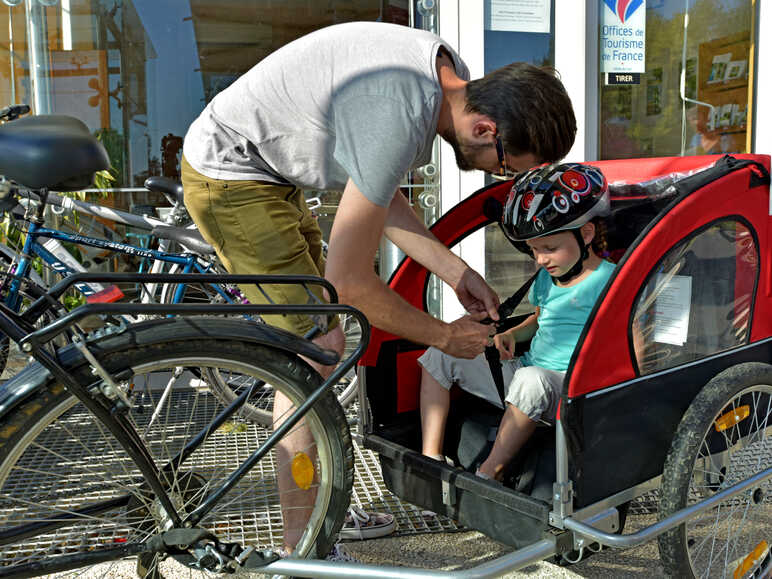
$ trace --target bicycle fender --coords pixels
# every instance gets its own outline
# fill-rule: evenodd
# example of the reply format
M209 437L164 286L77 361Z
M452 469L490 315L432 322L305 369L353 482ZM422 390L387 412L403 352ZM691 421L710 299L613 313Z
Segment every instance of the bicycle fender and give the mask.
M12 378L0 386L0 418L6 415L9 411L44 387L51 377L50 372L36 361L26 367Z
M335 352L323 349L310 341L286 331L266 324L240 319L229 319L218 317L180 317L152 320L131 325L118 333L108 334L88 343L89 349L98 359L102 356L134 346L160 345L170 342L200 339L211 340L232 340L249 342L279 349L294 355L299 355L324 365L334 365L340 360ZM37 362L33 362L0 387L0 418L44 387L52 378L51 373ZM87 363L79 350L70 344L58 351L59 362L66 371Z
M168 342L200 339L211 340L231 340L244 341L279 349L295 355L299 355L324 365L336 365L340 357L333 351L324 349L309 340L268 324L240 318L233 318L192 316L171 318L157 319L130 325L119 333L107 335L100 339L89 343L89 348L96 355L124 348L130 344L154 345Z

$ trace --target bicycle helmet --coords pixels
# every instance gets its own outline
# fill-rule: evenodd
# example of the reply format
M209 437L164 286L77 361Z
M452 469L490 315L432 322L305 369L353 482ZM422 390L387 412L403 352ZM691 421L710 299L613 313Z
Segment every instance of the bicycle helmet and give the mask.
M575 163L550 164L527 172L515 181L506 201L500 224L505 235L519 251L532 254L526 240L572 230L581 250L580 260L565 275L558 278L563 283L582 272L582 263L589 255L589 244L585 245L578 228L595 217L607 214L609 209L609 197L607 180L597 167Z

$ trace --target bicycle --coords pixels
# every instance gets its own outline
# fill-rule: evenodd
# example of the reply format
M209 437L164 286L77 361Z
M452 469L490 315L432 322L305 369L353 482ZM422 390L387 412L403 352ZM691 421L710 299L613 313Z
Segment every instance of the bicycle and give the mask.
M62 197L50 193L33 204L27 203L27 210L35 213L21 218L30 221L24 246L17 260L11 260L6 265L5 281L0 287L5 303L11 305L15 293L23 293L23 300L15 302L18 308L41 295L44 289L25 278L33 272L28 261L20 260L24 255L39 256L62 277L86 270L67 251L60 241L101 248L123 254L144 256L152 260L151 273L161 272L164 265L170 265L168 273L226 273L216 260L214 250L200 236L196 230L174 227L147 216L137 216L115 209ZM103 217L108 216L115 221L139 228L145 227L161 241L157 250L64 232L44 227L44 208L49 201L55 206ZM152 283L141 286L140 298L143 303L248 303L237 286L220 283L204 285L192 283L156 285ZM161 178L150 178L146 184L149 189L165 193L174 204L168 215L171 222L185 221L185 213L178 184ZM262 424L270 424L272 417L271 409L273 397L269 389L263 388L242 411L245 416ZM121 298L123 293L116 288L111 291L98 283L77 283L75 287L90 300ZM343 408L349 407L357 395L356 378L352 371L334 388ZM232 401L245 385L231 375L229 384L212 377L225 401ZM347 337L346 353L350 353L358 340L359 328L346 316L342 321ZM178 254L168 251L172 242L181 245L185 253ZM4 346L0 351L7 359L9 343L6 336ZM19 290L14 290L13 281L19 279ZM21 194L12 189L8 192L17 196Z
M331 304L297 305L208 304L194 305L104 303L86 304L32 333L23 318L0 303L0 328L38 361L10 381L0 393L0 577L16 577L58 572L135 555L141 577L157 576L162 558L168 556L193 569L214 572L261 568L279 559L284 532L278 510L278 472L286 470L293 486L286 496L313 494L310 516L296 549L298 557L322 557L330 550L345 516L353 481L353 451L348 425L330 389L363 353L369 332L365 316L352 308L338 304L333 287L323 280L306 276L228 276L228 282L320 284L330 292ZM358 348L324 382L298 355L326 364L335 364L337 356L304 339L264 324L221 316L284 313L353 315L364 329ZM287 395L295 409L271 429L242 418L237 413L263 381ZM47 307L73 284L86 281L182 283L192 275L202 283L214 282L217 275L77 274L64 279L30 307ZM250 376L255 380L232 404L224 405L206 381L206 370ZM169 314L198 317L159 317L131 325L121 324L86 336L75 325L89 315ZM310 431L313 440L291 457L283 455L276 442L293 433L301 418ZM52 353L44 345L66 330L74 332L73 343ZM231 471L227 461L239 464Z
M60 276L68 276L85 270L62 246L62 241L104 249L114 252L153 259L150 273L162 272L164 265L171 265L169 273L226 273L216 260L213 248L193 229L172 226L189 222L184 205L181 185L164 177L151 177L145 182L146 188L164 194L172 206L164 220L129 213L95 204L59 196L51 192L28 193L13 185L6 189L4 207L12 207L17 197L26 199L25 214L19 218L29 223L23 247L17 257L9 250L0 254L0 261L7 257L6 272L0 280L0 295L12 310L19 311L44 293L43 287L31 279L31 257L37 255ZM158 250L45 228L45 208L48 203L58 208L110 219L123 224L149 231L160 240ZM143 286L140 299L145 303L248 303L237 286L223 283L205 284L185 283L157 285L150 283ZM241 411L244 416L261 424L269 425L272 421L273 392L266 386L253 395ZM219 395L227 402L233 401L251 381L231 374L226 379L215 374L209 377ZM117 288L107 288L95 282L78 282L74 287L90 301L120 299L124 294ZM357 380L353 370L335 386L336 395L345 409L351 405L357 395ZM348 338L345 354L352 353L361 330L346 316L343 320ZM10 342L7 336L0 336L0 367L6 367ZM31 323L44 323L52 318L51 311L45 311L36 319L28 318ZM169 252L172 242L181 245L184 253ZM66 129L71 129L72 123L68 122Z
M297 545L297 556L325 555L342 523L351 491L353 458L349 428L330 389L362 353L368 337L366 318L352 308L336 304L336 292L327 281L307 276L286 277L254 276L182 275L73 274L34 300L22 315L0 303L0 330L37 361L0 389L0 577L15 577L62 571L136 554L142 576L158 577L159 561L168 555L193 568L213 572L246 567L260 568L279 558L283 526L276 514L278 472L286 471L291 484L287 497L310 493L310 516ZM15 181L27 183L45 200L48 189L83 188L108 161L102 149L81 124L71 119L35 117L12 127L16 146L10 151L7 139L0 139L0 171ZM57 304L66 291L78 283L294 283L323 285L333 303L304 305L90 303L64 314ZM283 312L324 315L351 314L363 325L362 338L353 357L347 358L324 383L298 355L329 365L338 362L337 356L305 339L244 317ZM285 393L295 408L270 429L238 417L237 412L263 382ZM202 368L253 376L254 380L234 403L225 406L212 392ZM290 458L276 444L302 421L313 440ZM233 472L224 462L223 441L247 432L253 447L226 446L241 455ZM113 321L88 335L79 328L82 320L97 314ZM54 349L51 341L68 332L72 343ZM37 330L32 323L48 312L52 322ZM137 324L126 324L127 317L154 316ZM23 164L32 152L39 161ZM210 317L178 317L185 314L206 314Z

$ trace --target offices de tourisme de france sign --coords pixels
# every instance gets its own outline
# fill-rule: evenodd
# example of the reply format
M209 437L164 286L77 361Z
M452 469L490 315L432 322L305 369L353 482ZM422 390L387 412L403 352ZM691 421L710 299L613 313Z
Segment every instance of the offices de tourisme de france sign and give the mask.
M601 72L608 73L635 73L636 78L645 70L645 29L646 17L645 0L603 0L601 8L601 33L600 38Z

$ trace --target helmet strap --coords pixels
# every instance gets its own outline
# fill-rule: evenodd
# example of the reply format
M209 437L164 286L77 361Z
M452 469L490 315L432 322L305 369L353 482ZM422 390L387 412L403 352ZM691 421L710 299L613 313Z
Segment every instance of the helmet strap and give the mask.
M589 250L590 244L585 244L579 228L570 230L572 231L580 249L581 253L579 260L564 274L555 278L561 283L566 283L576 277L583 272L584 268L583 262L589 258Z

